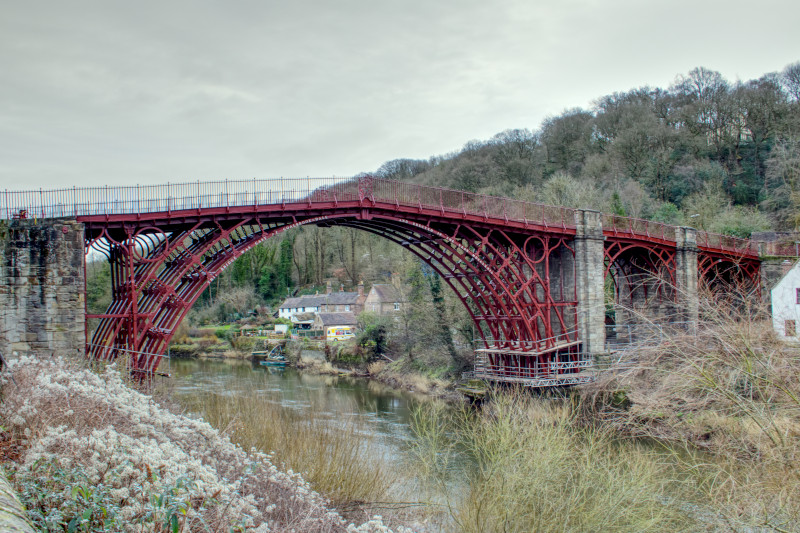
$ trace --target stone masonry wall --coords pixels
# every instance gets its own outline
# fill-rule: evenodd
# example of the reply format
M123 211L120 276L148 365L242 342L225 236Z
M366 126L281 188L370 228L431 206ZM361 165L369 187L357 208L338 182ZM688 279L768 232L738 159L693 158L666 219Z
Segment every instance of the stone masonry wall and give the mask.
M688 331L692 332L696 330L699 313L698 275L698 249L696 239L696 230L689 227L679 227L676 234L676 268L677 312L676 320L685 322Z
M578 209L575 214L576 233L575 242L576 279L578 298L578 327L580 340L586 353L597 354L605 351L605 326L604 322L605 312L604 277L604 239L600 212Z
M85 307L84 248L83 225L73 220L14 220L2 223L0 229L0 353L7 354L14 352L21 354L83 352L85 340Z

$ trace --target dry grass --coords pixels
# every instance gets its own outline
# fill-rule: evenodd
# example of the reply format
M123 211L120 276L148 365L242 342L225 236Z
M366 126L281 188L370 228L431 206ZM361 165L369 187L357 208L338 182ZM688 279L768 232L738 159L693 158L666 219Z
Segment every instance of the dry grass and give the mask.
M382 501L398 477L390 459L382 455L371 434L355 420L344 422L325 419L317 405L301 410L291 410L280 404L278 398L242 394L230 395L205 393L188 406L215 427L225 428L232 440L246 449L255 449L269 453L275 462L284 468L301 473L314 489L330 498L336 506L350 506L355 503Z
M800 529L800 473L796 467L800 458L800 350L776 337L762 309L749 305L755 298L742 297L735 306L707 299L701 309L702 320L696 336L673 336L658 346L637 352L634 366L627 371L608 374L584 391L586 414L630 434L663 439L712 452L705 462L687 458L684 464L686 470L695 474L700 485L734 528L767 527L783 530Z
M632 444L618 445L611 431L578 429L570 409L538 401L523 393L497 394L478 416L464 411L453 420L434 407L417 414L414 426L417 432L416 463L434 488L447 495L446 506L452 521L449 529L460 532L663 531L694 531L699 525L677 504L689 496L688 484L675 481L672 470L654 450ZM454 495L447 491L453 466L450 459L455 450L466 450L475 466L467 468L468 487L464 495Z
M370 375L395 388L417 393L436 396L440 396L446 394L446 390L451 384L443 379L434 378L412 371L400 371L392 369L391 364L384 367L381 371Z
M387 366L387 361L376 361L371 363L367 365L367 370L369 374L374 376L379 374L385 370Z

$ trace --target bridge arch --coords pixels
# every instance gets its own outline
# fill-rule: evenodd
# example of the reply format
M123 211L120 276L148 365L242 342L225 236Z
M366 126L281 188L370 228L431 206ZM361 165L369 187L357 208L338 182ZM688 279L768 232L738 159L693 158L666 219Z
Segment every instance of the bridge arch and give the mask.
M649 221L367 177L351 178L308 178L297 180L245 180L38 191L8 191L0 197L0 215L40 241L16 239L9 256L55 243L53 233L28 232L26 217L36 220L70 218L83 228L86 247L99 249L111 262L112 302L94 334L90 354L112 360L122 349L161 354L176 326L205 287L241 254L265 238L302 224L341 225L375 233L409 249L438 272L466 304L484 344L476 352L476 375L534 386L559 385L582 382L577 373L590 360L569 360L575 353L604 351L606 339L603 324L606 306L605 289L612 285L618 300L636 300L677 310L690 323L698 321L697 284L723 285L729 279L748 279L756 287L775 272L762 272L763 257L797 257L797 247L776 246ZM17 270L9 271L7 293L26 297L25 283L16 283ZM147 356L133 365L151 371L158 362ZM544 377L539 373L573 373L563 379ZM14 327L14 339L21 339L19 330L30 327ZM35 318L44 328L56 326ZM80 289L70 288L78 301ZM38 344L55 345L44 339Z
M118 227L87 228L87 249L99 250L111 264L112 302L94 332L89 347L93 357L111 361L124 351L138 353L134 367L144 372L153 371L177 327L201 294L217 276L243 253L264 241L289 229L305 225L350 227L378 235L406 248L426 263L446 281L468 310L485 349L538 353L568 339L577 343L574 250L565 236L519 234L494 227L433 220L414 220L388 213L373 213L360 207L344 207L323 214L310 213L279 217L255 214L202 218L197 220L128 222Z

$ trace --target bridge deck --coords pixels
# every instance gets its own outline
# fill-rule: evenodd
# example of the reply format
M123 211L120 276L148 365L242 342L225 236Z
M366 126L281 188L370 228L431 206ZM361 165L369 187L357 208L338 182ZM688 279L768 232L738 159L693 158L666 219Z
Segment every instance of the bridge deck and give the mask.
M25 218L83 218L89 220L140 220L148 214L169 217L191 216L192 212L208 214L218 209L227 212L233 209L246 209L252 212L267 212L273 205L285 210L287 206L304 204L309 208L322 205L338 206L343 202L356 202L373 206L380 204L397 209L414 209L437 212L442 216L493 219L526 226L537 225L550 230L574 230L576 209L541 204L370 177L355 178L256 179L141 186L70 188L51 190L5 191L0 197L0 219ZM647 220L604 214L602 218L604 235L613 239L628 238L655 243L675 243L677 227ZM756 258L759 252L758 244L749 240L697 231L697 244L702 250Z

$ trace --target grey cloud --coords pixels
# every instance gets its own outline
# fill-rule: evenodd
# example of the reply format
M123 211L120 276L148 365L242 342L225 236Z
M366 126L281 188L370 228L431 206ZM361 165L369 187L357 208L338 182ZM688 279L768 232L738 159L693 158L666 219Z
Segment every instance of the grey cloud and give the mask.
M0 187L13 188L259 176L347 175L376 168L388 158L425 157L458 149L464 142L515 127L535 128L544 117L572 106L585 106L602 93L648 84L668 84L673 76L702 64L733 78L755 76L797 59L798 37L791 25L799 13L793 2L769 2L745 18L734 3L680 1L664 4L614 0L607 2L454 1L375 1L217 2L208 0L159 2L6 2L0 21Z

